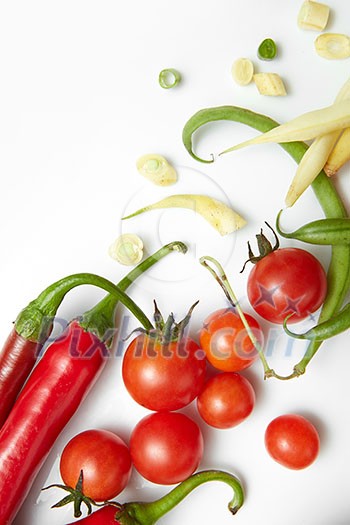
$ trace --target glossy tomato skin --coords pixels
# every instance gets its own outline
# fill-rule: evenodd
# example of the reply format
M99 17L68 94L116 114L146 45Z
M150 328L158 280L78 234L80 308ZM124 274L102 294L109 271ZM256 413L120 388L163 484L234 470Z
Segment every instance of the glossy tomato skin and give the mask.
M196 342L189 338L171 342L165 345L152 339L147 335L142 334L133 340L126 350L123 361L122 372L124 383L129 393L137 403L151 410L158 411L170 411L179 409L185 406L195 399L202 388L205 380L206 366L205 356Z
M192 474L198 467L202 458L204 445L202 434L197 424L184 414L175 412L156 412L145 417L137 424L132 433L130 443L130 450L134 466L143 477L155 483L167 485L181 482Z
M200 344L205 353L208 360L214 367L222 371L233 372L239 371L249 367L252 363L258 359L258 354L237 312L231 308L217 310L206 319L200 332ZM247 320L260 344L263 345L263 334L259 324L250 314L245 314Z
M255 311L265 319L273 323L282 324L287 315L294 314L289 318L288 323L294 323L306 318L311 313L315 312L322 304L325 298L327 290L327 280L325 271L318 259L308 252L298 248L281 248L262 258L252 269L249 275L247 286L248 298Z
M278 417L271 421L266 430L265 435L265 445L268 452L273 459L282 465L290 469L298 470L303 469L311 465L318 455L320 446L320 441L318 433L314 425L308 420L302 416L295 414L286 414Z
M251 413L254 407L255 401L255 392L250 382L240 374L236 373L225 372L214 376L209 379L197 399L197 405L199 413L207 424L216 428L223 429L234 427L244 421Z
M83 493L97 502L111 499L120 493L126 486L129 480L131 474L132 466L130 453L128 447L120 437L110 431L99 429L91 429L78 434L69 441L63 450L60 461L60 470L61 476L65 484L74 488L79 478L81 469L83 472Z

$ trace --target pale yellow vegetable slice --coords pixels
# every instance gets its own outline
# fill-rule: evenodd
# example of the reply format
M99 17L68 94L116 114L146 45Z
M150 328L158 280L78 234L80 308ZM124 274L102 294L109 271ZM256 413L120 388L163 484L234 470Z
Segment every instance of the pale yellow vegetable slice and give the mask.
M252 81L254 72L254 66L251 60L244 58L239 58L233 63L231 71L234 81L238 84L243 86L248 84Z
M266 96L286 96L287 93L282 79L277 73L256 73L253 78L256 85L260 94Z
M350 36L343 34L329 33L326 33L319 35L315 41L315 48L318 55L324 58L332 60L345 59L350 57Z
M177 175L176 171L164 157L160 155L156 154L147 154L139 158L136 163L139 173L155 184L161 186L166 186L174 184L177 180Z
M320 31L324 30L327 25L329 17L330 9L328 5L322 3L316 2L310 0L306 0L302 5L299 12L298 17L298 24L300 28L308 30L313 30Z
M328 176L334 176L343 165L350 160L350 128L346 128L343 132L331 153L328 158L327 162L324 168Z
M131 266L138 264L142 260L143 256L143 242L140 237L134 234L123 234L117 238L109 248L109 255L115 260L124 265Z
M175 194L167 197L155 203L142 208L123 218L123 220L136 216L144 212L157 209L170 208L184 208L192 210L199 214L205 219L222 235L227 235L243 227L247 223L244 219L230 207L218 200L205 195L189 194Z
M345 100L324 108L305 113L292 120L256 137L238 144L225 150L221 154L227 153L250 145L274 142L278 143L283 142L310 140L318 136L326 134L332 131L343 129L350 126L350 100Z
M300 162L287 194L285 202L288 207L292 206L314 180L322 169L323 169L329 156L341 133L342 132L337 130L316 138L306 152ZM335 103L350 99L350 78L344 85L336 97Z
M302 163L298 169L292 181L285 199L285 203L287 207L291 207L310 185L323 168L330 152L336 143L338 136L338 132L333 132L316 139L309 149L305 153L302 159Z

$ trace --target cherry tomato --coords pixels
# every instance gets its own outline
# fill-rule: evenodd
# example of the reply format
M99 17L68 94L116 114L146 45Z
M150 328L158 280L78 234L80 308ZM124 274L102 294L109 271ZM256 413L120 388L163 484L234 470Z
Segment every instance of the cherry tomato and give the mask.
M287 315L293 314L287 322L291 323L298 322L317 310L322 304L325 298L327 290L327 281L325 272L319 261L311 254L304 250L296 248L282 248L272 252L256 263L249 275L247 287L249 301L256 312L265 319L274 323L282 324Z
M82 432L74 437L68 442L63 451L60 460L60 470L61 476L65 484L71 487L75 487L79 478L81 470L83 471L83 493L89 497L96 501L103 501L113 498L125 488L130 478L132 466L130 453L128 447L120 437L110 431L98 429L93 429Z
M194 341L188 338L163 344L157 340L151 339L148 335L142 334L133 340L127 349L123 361L122 374L126 388L135 401L148 409L158 411L170 411L179 409L185 406L195 399L200 391L205 381L206 361L202 351Z
M240 374L236 373L225 372L212 377L207 382L197 399L197 405L199 413L206 423L214 427L221 429L230 428L237 425L247 418L251 413L254 407L255 401L255 392L250 382Z
M265 435L265 445L268 452L273 459L285 467L296 470L308 467L316 458L319 452L320 442L318 432L311 422L302 416L294 414L286 414L278 417L271 421L266 430Z
M135 467L141 475L150 481L160 484L174 484L182 481L191 475L198 467L203 454L203 439L202 434L197 424L184 414L175 412L156 412L143 418L136 426L131 434L130 447L131 456Z
M200 342L201 346L204 351L209 362L216 368L223 371L233 372L242 370L248 367L258 358L258 354L238 314L231 308L217 310L207 318L200 333ZM250 314L245 314L247 321L259 343L263 345L263 335L259 324Z

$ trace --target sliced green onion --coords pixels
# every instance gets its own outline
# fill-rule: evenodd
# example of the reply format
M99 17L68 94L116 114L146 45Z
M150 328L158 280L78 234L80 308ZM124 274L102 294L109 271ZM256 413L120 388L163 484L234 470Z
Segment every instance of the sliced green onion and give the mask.
M315 48L318 55L324 58L329 59L345 59L350 57L350 38L348 35L335 33L324 33L319 35L315 41Z
M162 186L167 186L173 184L177 181L177 174L175 170L169 163L165 158L160 155L156 154L148 154L144 155L137 160L137 168L140 174L148 179L155 184Z
M276 57L277 52L277 48L276 44L273 39L268 38L264 40L263 40L260 45L258 49L258 57L262 60L271 60Z
M159 83L162 88L167 89L175 87L181 80L181 76L179 72L175 69L171 68L166 68L168 69L163 69L159 74Z
M132 266L138 264L142 260L143 256L143 243L140 237L134 234L123 234L119 236L109 248L109 255L118 262L123 265Z
M324 30L328 22L330 12L330 8L325 4L316 2L312 0L305 0L300 9L298 16L298 24L301 29L320 31Z
M253 78L254 70L254 66L250 59L244 58L238 58L233 64L231 69L232 77L236 83L242 86L249 84Z

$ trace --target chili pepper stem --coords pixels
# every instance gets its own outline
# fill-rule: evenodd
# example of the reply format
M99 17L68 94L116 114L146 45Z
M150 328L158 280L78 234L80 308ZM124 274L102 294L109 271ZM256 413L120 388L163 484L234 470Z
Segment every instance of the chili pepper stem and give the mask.
M80 323L83 328L88 331L92 331L101 339L105 337L108 330L114 327L114 321L115 311L118 301L117 297L113 295L108 295L95 306L83 315ZM178 252L184 254L187 252L187 247L182 241L174 241L164 246L140 263L123 278L117 285L120 290L125 291L136 279L164 257L173 252ZM110 346L113 340L112 338L105 343Z
M191 476L177 486L167 494L161 498L153 502L131 502L123 505L121 509L116 515L116 520L123 525L153 525L163 516L171 510L178 504L196 488L205 483L211 481L218 481L223 482L230 486L234 493L233 499L228 503L228 508L232 514L236 514L243 504L244 500L244 494L242 486L239 480L234 476L226 472L218 470L209 470L199 472Z
M139 321L146 330L153 330L154 328L152 323L144 313L128 295L122 290L117 286L112 283L106 279L96 275L94 280L96 285L102 288L114 296L116 300L122 302Z
M242 322L250 339L258 353L264 369L264 379L275 376L275 372L270 368L266 359L262 348L259 342L255 336L240 306L239 302L221 265L215 258L208 256L204 256L200 258L200 262L204 267L210 271L223 290L231 305L236 308ZM215 271L208 263L208 262L212 263L216 268Z
M48 287L34 300L30 302L28 306L21 311L15 322L16 332L26 339L31 341L38 342L44 341L49 337L52 327L52 322L57 310L65 296L69 291L78 286L90 284L91 285L96 285L96 279L94 274L86 273L78 273L66 277L54 283Z
M93 285L103 289L113 296L116 302L119 301L123 303L136 317L146 330L151 330L154 328L152 324L145 314L127 294L121 289L108 280L95 274L84 273L82 274L76 274L76 276L71 276L75 278L77 283ZM19 323L23 330L26 329L28 320L26 311L24 316L19 315ZM50 300L47 304L51 305Z

